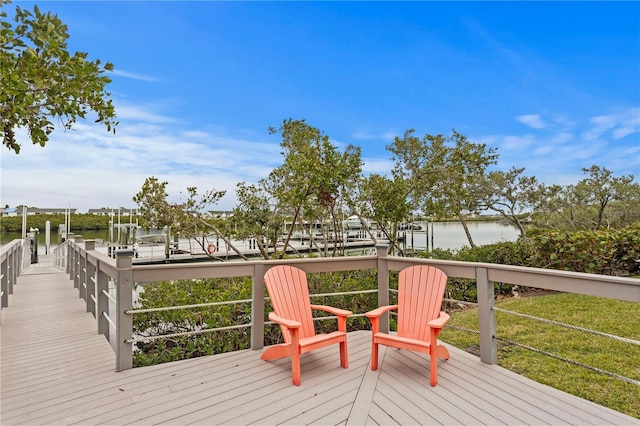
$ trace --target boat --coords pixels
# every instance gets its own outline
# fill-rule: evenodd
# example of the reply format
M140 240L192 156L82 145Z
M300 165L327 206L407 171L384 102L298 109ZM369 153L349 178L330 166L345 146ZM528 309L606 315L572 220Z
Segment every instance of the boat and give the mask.
M145 244L164 243L166 242L166 234L146 234L144 235L139 235L135 237L136 241L141 244Z
M409 230L414 230L419 231L423 229L422 225L414 223L410 223L408 224L402 224L398 225L397 229L400 231Z
M356 215L354 215L349 217L341 223L345 229L361 229L365 227L365 223L361 221L359 217ZM371 226L368 222L366 225L370 228Z

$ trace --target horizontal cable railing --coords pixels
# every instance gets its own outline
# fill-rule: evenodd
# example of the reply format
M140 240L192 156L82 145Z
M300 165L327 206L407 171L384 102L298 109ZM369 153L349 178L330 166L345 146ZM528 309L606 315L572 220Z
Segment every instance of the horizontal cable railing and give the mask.
M499 336L495 336L496 339L514 346L520 347L536 353L556 359L572 365L578 366L603 375L621 380L625 382L640 386L640 381L636 380L614 373L574 360L546 351L508 339ZM500 308L494 306L495 311L532 320L543 323L553 325L580 332L585 333L623 342L628 344L640 346L640 341L614 335L598 331L581 327L558 321L546 319L514 311Z
M570 364L582 367L591 371L611 377L640 387L640 381L636 380L601 369L573 360L523 344L497 336L495 338L500 341L532 351Z
M444 299L447 304L477 306L479 318L480 357L483 362L495 364L497 360L497 342L495 326L494 291L494 282L640 302L640 282L635 279L503 265L387 256L385 245L378 247L377 255L334 258L290 259L284 260L143 265L132 265L133 251L119 250L114 259L96 250L93 242L70 238L65 246L66 269L81 293L86 289L87 310L92 311L99 322L98 329L115 345L117 370L132 368L133 343L144 340L243 328L251 328L251 348L261 350L264 340L264 325L267 324L264 306L266 298L263 282L265 272L274 265L285 264L299 267L307 273L322 273L361 270L376 270L378 275L376 289L351 291L340 293L319 293L311 297L326 297L376 293L378 298L377 306L389 304L389 298L396 290L389 288L389 273L415 264L430 264L443 270L449 277L475 280L478 293L478 303ZM244 277L251 278L252 295L250 299L202 303L180 306L134 309L132 296L135 283L189 279ZM252 316L249 323L156 336L133 336L133 318L135 314L193 308L207 308L232 303L251 303L251 308L246 315ZM108 319L108 304L114 304L116 318ZM107 290L110 279L115 282L115 295L111 296ZM110 335L109 328L115 328L115 335ZM355 312L353 316L361 316L365 313ZM331 318L320 316L318 321Z
M546 351L502 337L494 335L494 339L515 346L573 365L581 367L597 373L639 386L640 386L640 381L633 379L614 373L574 360ZM633 345L640 346L640 341L594 330L585 328L562 322L538 317L510 310L499 308L494 306L492 310L515 316L532 320L542 323L553 325L580 332L610 339ZM475 330L455 325L447 324L447 328L478 335L480 330ZM445 302L461 304L477 307L477 303L444 298Z
M573 325L557 321L541 318L526 314L504 309L496 307L492 308L497 312L501 312L516 316L522 317L544 323L563 327L569 329L580 331L586 333L600 336L615 340L621 341L627 343L640 346L640 341L614 335L580 327Z
M185 337L201 335L214 332L253 327L251 323L228 326L209 328L173 333L163 334L152 336L145 336L137 335L132 338L124 340L125 342L134 344L140 342L147 343L163 339L169 339L177 337ZM253 299L241 299L237 300L222 301L185 305L127 310L124 312L129 315L163 312L220 306L240 304L243 303L251 303ZM377 290L367 290L325 293L311 294L310 298L339 296L377 293ZM335 316L323 316L313 318L314 321L328 320L338 318ZM365 314L354 314L349 317L361 317ZM270 321L265 321L264 325L275 325ZM271 298L265 297L266 302Z

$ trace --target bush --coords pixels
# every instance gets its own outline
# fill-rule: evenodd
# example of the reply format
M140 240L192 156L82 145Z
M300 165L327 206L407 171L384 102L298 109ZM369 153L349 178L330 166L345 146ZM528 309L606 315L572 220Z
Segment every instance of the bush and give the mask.
M233 277L235 278L165 281L145 284L137 302L137 309L146 309L159 307L193 305L222 301L251 299L252 283L250 277ZM145 336L157 336L251 323L251 303L244 302L235 304L134 314L134 335ZM168 337L146 343L137 343L134 355L134 367L149 365L250 348L250 327L186 336ZM371 289L377 289L377 271L373 270L308 274L310 295ZM325 304L351 310L355 313L363 313L377 307L377 293L312 297L312 304ZM277 325L265 325L265 346L283 342L281 333ZM363 317L350 317L347 323L348 331L370 328L367 318ZM316 332L325 333L336 330L336 319L315 321ZM265 321L272 310L270 303L265 301ZM314 316L329 315L322 312L314 312Z
M236 277L223 279L200 279L156 282L145 284L137 302L136 308L141 309L201 304L222 301L251 299L251 277ZM166 335L250 323L251 319L251 303L236 303L234 304L134 314L133 335L146 336ZM197 335L173 337L137 344L134 354L134 367L143 366L248 348L250 344L250 327L205 333Z
M503 242L470 248L464 247L456 252L437 249L420 256L437 259L489 263L563 270L606 275L628 276L640 273L640 231L640 223L627 228L615 230L585 231L563 231L531 230L529 241ZM446 297L458 300L475 302L477 298L476 282L472 280L449 279ZM514 286L509 284L495 283L496 295L510 295Z
M630 227L616 230L580 231L573 232L563 231L553 231L535 232L531 237L535 249L531 257L530 265L537 267L589 273L607 275L626 276L638 273L640 266L637 261L640 257L640 223Z

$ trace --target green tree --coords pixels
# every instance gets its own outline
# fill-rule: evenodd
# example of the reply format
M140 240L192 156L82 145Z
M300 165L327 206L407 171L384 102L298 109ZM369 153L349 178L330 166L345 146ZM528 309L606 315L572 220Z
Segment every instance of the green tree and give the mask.
M180 202L168 202L168 194L166 190L167 181L160 182L155 176L146 179L140 191L132 199L138 204L142 227L159 229L166 228L167 252L168 257L168 245L171 237L176 235L193 240L211 257L219 258L215 253L208 250L208 241L205 236L212 231L217 237L222 238L226 245L242 258L246 260L245 256L237 249L216 223L215 218L205 217L206 207L215 204L225 195L225 191L210 190L201 195L198 194L196 187L189 187L185 198Z
M101 123L111 132L117 125L115 110L105 86L112 81L103 73L113 70L113 65L108 62L103 65L100 60L90 61L87 54L82 52L71 53L67 50L68 28L55 14L41 12L35 5L33 12L16 7L14 23L9 22L5 8L10 1L0 0L0 115L2 119L3 144L18 154L21 146L16 139L16 128L23 127L28 130L32 143L44 146L54 128L53 121L59 121L65 129L70 129L78 118L85 118L91 110L97 115L96 122Z
M406 196L411 206L411 211L423 211L428 214L445 215L454 215L460 219L471 247L475 246L467 224L467 217L482 210L484 205L478 184L487 167L497 161L496 150L483 144L470 143L467 137L453 130L451 136L439 135L426 135L421 139L413 135L414 129L409 129L402 138L396 137L393 143L386 148L392 153L395 164L393 171L394 178L405 180Z
M395 137L394 142L386 147L392 154L392 161L394 161L394 167L392 171L394 178L404 181L405 195L413 211L424 210L429 211L428 200L436 185L439 174L445 170L445 150L446 143L444 135L426 135L421 139L414 135L415 129L408 129L401 138Z
M487 208L498 213L515 225L519 229L521 239L527 239L525 223L530 221L535 215L547 212L552 204L551 200L555 198L561 188L556 185L547 187L533 176L523 176L524 168L513 167L507 171L493 171L487 174L481 183L484 200Z
M373 241L377 242L375 235L368 227L362 216L370 218L377 224L378 229L391 242L390 253L396 250L403 255L402 249L397 243L397 225L406 219L411 214L411 205L407 197L406 181L398 177L390 178L376 174L372 174L362 180L358 187L357 198L353 201L353 205L357 206L355 211L359 212L360 219Z
M338 219L344 193L349 184L359 179L362 163L359 147L348 145L342 153L330 141L328 136L318 129L311 126L303 120L286 119L279 128L269 128L272 134L279 133L282 138L281 146L284 159L283 164L272 171L269 177L271 195L276 202L279 210L291 217L292 225L298 224L303 229L305 225L303 221L319 222L323 227L325 256L328 252L329 229L337 230L341 226ZM285 248L289 243L293 233L293 225L285 237ZM324 226L327 222L331 226Z
M254 239L259 250L264 259L269 259L270 255L268 251L269 246L276 248L276 243L280 235L281 225L284 220L283 216L276 210L272 209L271 199L269 194L267 181L263 179L256 185L250 185L243 182L238 183L236 192L238 200L238 204L233 210L232 220L234 228L234 235L239 239Z
M595 210L595 214L592 220L592 229L601 229L607 219L607 212L612 203L626 201L627 197L637 194L637 183L635 186L635 192L633 183L634 177L630 175L618 177L614 177L611 171L603 167L592 165L591 167L581 169L588 176L577 183L574 189L577 198L583 200L585 204L590 206Z
M498 156L495 148L490 148L485 144L481 144L469 142L467 137L453 130L452 134L447 140L450 144L444 147L442 172L437 175L436 187L429 199L433 211L456 215L460 221L471 247L476 247L468 226L467 220L470 215L478 214L485 209L482 194L482 186L478 184L482 179L489 165L496 164Z

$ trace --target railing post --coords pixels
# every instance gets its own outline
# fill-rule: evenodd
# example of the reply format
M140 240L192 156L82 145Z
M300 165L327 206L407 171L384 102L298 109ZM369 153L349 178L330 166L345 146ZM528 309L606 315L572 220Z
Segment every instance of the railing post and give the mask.
M79 256L78 275L78 281L79 297L85 300L85 304L88 300L87 287L87 269L86 271L87 258L86 245L84 249L79 246Z
M109 315L109 299L107 296L108 293L109 277L105 272L101 270L101 261L98 261L96 267L97 272L96 287L97 306L96 313L98 328L98 333L104 335L110 342L110 324L105 315Z
M72 234L67 234L66 245L67 248L66 253L66 265L65 272L70 275L70 278L72 278L73 255L72 253L73 249L70 238L71 236L72 238Z
M0 308L8 307L9 285L9 263L13 261L13 255L11 252L7 254L7 258L1 262L0 269L1 280L0 289L2 293L1 299Z
M77 247L75 243L71 246L71 255L70 274L70 278L73 282L74 286L74 288L77 288L77 282L76 278L77 272Z
M13 288L17 281L17 277L21 274L22 270L22 258L23 248L21 243L16 249L16 253L12 254L10 264L9 262L7 266L8 282L8 293L12 295L14 291Z
M384 244L379 244L375 246L378 259L377 260L378 282L378 307L389 305L389 272L387 260L388 252L388 245ZM387 333L389 332L389 316L388 312L382 315L380 319L379 328L380 332Z
M89 251L95 251L95 240L87 240L85 243L85 247L84 268L85 272L86 294L86 311L92 313L96 319L96 295L95 291L96 287L96 268L89 260Z
M476 268L476 275L478 298L479 333L480 335L480 357L482 362L489 364L497 364L497 348L496 329L496 317L494 308L495 296L494 283L488 280L488 270L485 268Z
M252 279L252 316L251 339L251 349L256 350L262 349L264 345L264 310L265 298L264 285L265 265L261 264L256 264L254 267L254 271Z
M17 279L17 278L22 272L22 267L23 251L22 246L23 242L18 246L16 246L16 251L13 258L13 270L11 274L11 278L12 280L10 284L11 291L12 293L12 288L13 284Z
M84 293L82 289L80 278L81 273L82 269L82 257L81 250L79 245L82 241L82 236L76 234L74 237L75 246L74 253L74 263L73 274L74 288L77 288L79 291L79 297L82 298Z
M122 371L132 368L132 343L127 343L127 340L132 339L133 320L132 315L125 312L133 309L133 279L132 262L134 251L130 249L122 249L116 251L116 268L118 269L116 287L116 371Z

